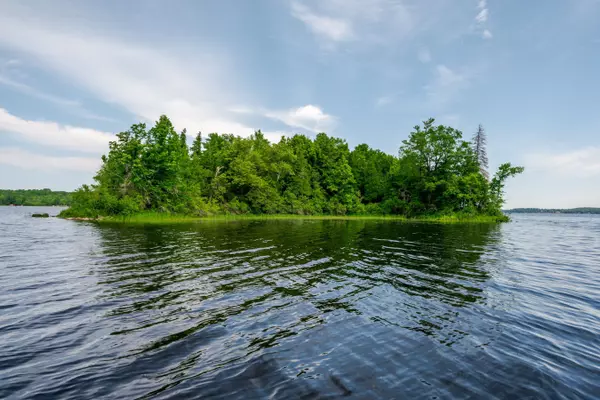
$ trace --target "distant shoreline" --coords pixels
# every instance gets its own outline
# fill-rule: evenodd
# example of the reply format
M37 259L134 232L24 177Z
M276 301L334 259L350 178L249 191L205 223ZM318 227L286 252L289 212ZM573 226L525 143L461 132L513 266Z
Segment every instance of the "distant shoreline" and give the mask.
M70 206L71 200L72 192L60 191L54 191L48 188L38 189L0 189L0 205L5 206Z
M65 204L34 204L36 205L28 204L0 204L0 207L69 207L69 205Z
M561 209L555 209L533 208L518 208L502 211L509 214L514 213L528 213L551 214L600 214L600 208L594 207L577 207L579 208Z

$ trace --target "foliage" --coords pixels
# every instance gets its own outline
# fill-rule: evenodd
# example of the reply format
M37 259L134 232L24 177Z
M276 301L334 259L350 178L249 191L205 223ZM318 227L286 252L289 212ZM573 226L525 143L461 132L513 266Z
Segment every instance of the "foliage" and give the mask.
M204 137L199 132L189 149L185 131L178 134L166 116L162 116L150 130L143 124L133 125L129 130L118 134L112 143L92 186L85 185L72 194L73 205L61 215L94 218L100 216L131 217L142 213L196 216L227 215L370 215L374 216L391 215L406 217L463 219L490 215L495 221L500 217L504 184L507 178L521 172L523 168L504 163L490 182L480 173L481 161L471 142L463 141L461 132L442 125L435 126L433 118L418 126L402 144L398 158L362 144L351 150L345 140L319 133L314 139L301 135L284 138L278 143L272 145L259 130L248 138L212 133Z
M46 206L71 205L71 193L63 191L53 191L49 189L40 189L24 190L26 189L12 190L0 189L0 205L12 205L35 206Z
M489 190L491 203L491 208L500 210L504 203L503 194L504 194L503 190L507 179L523 172L524 168L520 166L514 167L509 163L503 163L498 169L498 170L492 179L489 186Z

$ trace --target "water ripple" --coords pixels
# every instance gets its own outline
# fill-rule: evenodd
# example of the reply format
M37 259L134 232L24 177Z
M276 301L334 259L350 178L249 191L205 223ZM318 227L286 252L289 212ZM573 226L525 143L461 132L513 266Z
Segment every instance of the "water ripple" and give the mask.
M0 207L0 398L342 398L596 398L600 390L600 218L591 216L518 215L513 223L502 225L445 225L366 221L250 221L149 226L102 226L56 219L38 220L28 216L37 209Z

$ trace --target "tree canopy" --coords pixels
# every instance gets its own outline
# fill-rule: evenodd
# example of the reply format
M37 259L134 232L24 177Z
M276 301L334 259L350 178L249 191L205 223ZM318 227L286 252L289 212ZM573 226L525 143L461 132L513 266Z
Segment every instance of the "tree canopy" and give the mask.
M73 194L72 207L62 215L87 217L134 214L145 211L153 211L202 216L227 213L236 214L298 214L302 215L393 214L410 217L462 213L472 215L501 215L504 182L524 169L504 163L490 181L484 174L475 143L463 140L461 132L448 126L438 125L431 119L416 127L403 142L396 157L362 144L351 150L345 140L320 133L313 139L303 135L283 137L279 143L271 144L259 130L247 138L226 134L212 133L204 137L199 132L189 148L186 131L178 133L167 116L162 116L150 130L145 124L134 124L129 130L119 133L116 140L110 143L108 154L102 157L102 165L95 177L94 185L84 185Z
M54 191L47 189L20 189L16 190L0 189L0 205L13 205L36 206L47 206L70 205L71 201L71 193L63 191Z

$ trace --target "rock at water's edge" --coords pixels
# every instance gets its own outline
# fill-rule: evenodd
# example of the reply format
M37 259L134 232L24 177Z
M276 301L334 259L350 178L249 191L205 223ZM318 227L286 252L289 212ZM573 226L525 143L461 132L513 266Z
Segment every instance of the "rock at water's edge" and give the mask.
M32 214L32 217L37 218L48 218L49 216L49 214L47 213L36 213Z

